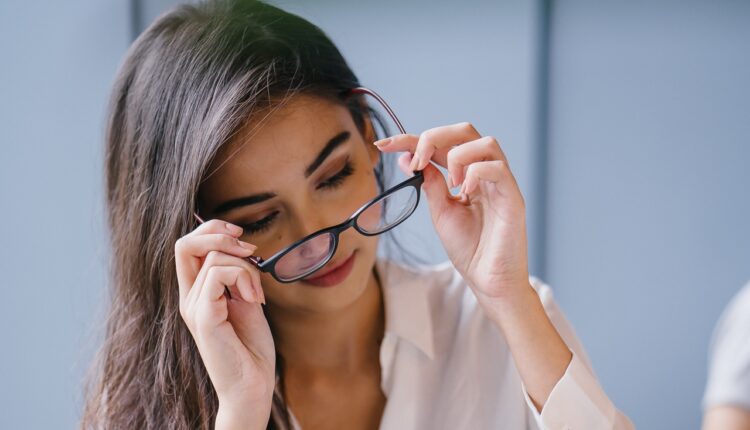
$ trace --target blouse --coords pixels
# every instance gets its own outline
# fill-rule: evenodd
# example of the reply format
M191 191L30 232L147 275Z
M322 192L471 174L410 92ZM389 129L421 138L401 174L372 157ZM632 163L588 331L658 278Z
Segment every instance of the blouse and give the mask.
M584 350L572 327L555 302L551 288L535 277L530 277L530 283L537 293L549 318L571 351L572 359L562 377L555 385L541 411L537 410L526 391L508 346L501 332L481 309L474 294L450 261L432 265L404 265L378 256L375 267L379 275L383 295L385 318L385 333L380 348L381 386L386 402L379 428L383 430L426 429L525 429L552 430L575 429L635 429L630 420L614 406L599 384ZM302 430L292 411L288 410L293 430Z
M750 410L750 283L748 283L732 300L720 318L714 330L710 348L710 360L707 384L703 399L703 407L707 409L712 406L725 405L731 405L740 407Z

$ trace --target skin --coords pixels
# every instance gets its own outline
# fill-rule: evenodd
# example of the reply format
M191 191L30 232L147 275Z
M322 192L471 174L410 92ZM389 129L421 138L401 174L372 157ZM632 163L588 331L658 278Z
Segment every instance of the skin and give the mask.
M736 406L727 405L725 406L717 406L709 408L705 414L702 428L705 430L750 430L750 411Z
M334 287L321 288L300 282L281 284L240 258L254 254L266 257L310 232L341 222L364 203L378 194L373 171L381 152L402 152L398 162L403 171L422 170L425 177L423 188L433 222L448 255L475 294L483 310L505 335L528 393L540 411L573 356L549 320L528 279L524 200L496 139L481 135L467 122L427 130L419 135L399 135L373 143L370 128L361 135L344 107L315 96L298 95L268 116L259 128L252 122L223 149L198 195L202 215L212 219L179 240L175 247L177 272L181 290L181 313L194 337L220 401L216 428L266 428L274 383L274 344L285 360L286 401L303 428L377 428L386 400L380 388L379 347L385 325L380 288L373 274L378 237L366 237L351 229L343 234L332 266L356 252L355 264L348 278ZM345 129L352 135L307 179L303 171L331 138ZM263 192L275 192L274 199L222 213L212 213L212 208L228 200ZM321 189L320 185L341 169L347 156L355 169L337 188ZM251 224L278 209L279 214L267 232L248 234ZM453 185L462 185L458 197L451 194L442 173L430 161L448 168ZM267 302L267 322L259 302ZM232 298L222 294L226 285Z

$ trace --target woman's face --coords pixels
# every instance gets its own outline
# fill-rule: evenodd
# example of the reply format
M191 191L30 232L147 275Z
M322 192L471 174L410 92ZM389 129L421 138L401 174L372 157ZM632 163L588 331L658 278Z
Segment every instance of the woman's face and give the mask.
M243 240L259 247L255 254L265 259L310 233L342 222L363 204L377 195L378 191L374 170L380 153L372 144L374 137L370 132L361 135L346 107L323 98L301 93L292 97L287 103L264 118L258 127L255 121L249 121L233 141L224 146L209 169L210 175L201 186L199 197L200 213L210 218L217 218L244 227ZM281 308L302 311L329 311L343 308L355 301L365 290L376 258L377 237L365 237L352 228L340 235L338 248L331 260L319 273L340 264L354 254L353 266L348 276L338 284L323 287L304 282L280 283L267 273L260 274L268 303Z

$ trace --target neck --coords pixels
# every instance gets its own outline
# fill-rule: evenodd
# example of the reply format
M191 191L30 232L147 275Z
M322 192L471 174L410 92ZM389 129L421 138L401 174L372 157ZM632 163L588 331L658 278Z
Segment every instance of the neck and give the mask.
M331 371L339 374L349 371L355 371L372 364L373 360L379 362L379 345L384 332L384 314L381 288L373 271L369 277L365 290L355 302L345 308L333 312L319 313L302 313L271 309L269 321L274 329L274 339L277 349L283 360L285 369L293 368L301 371L317 373Z

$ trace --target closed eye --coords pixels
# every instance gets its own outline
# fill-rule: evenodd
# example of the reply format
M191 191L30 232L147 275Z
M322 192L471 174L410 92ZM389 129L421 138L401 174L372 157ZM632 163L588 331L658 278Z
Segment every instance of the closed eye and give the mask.
M255 222L247 224L240 224L246 234L250 234L263 232L269 228L273 221L277 216L279 212L275 211L267 216Z
M315 189L333 189L339 186L344 182L346 178L352 175L354 171L354 166L348 158L343 168L335 174L329 178L317 185ZM246 234L254 234L261 233L269 229L278 215L280 211L274 211L265 217L252 223L240 224Z
M329 178L317 185L315 189L328 188L335 188L342 184L346 178L352 175L354 171L354 167L349 159L347 159L343 168L338 172Z

